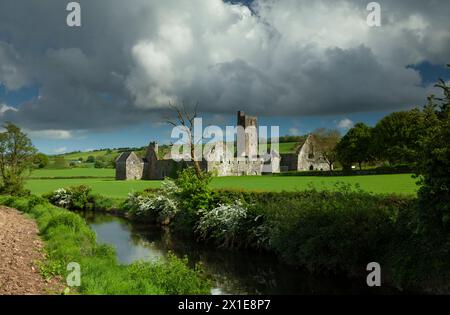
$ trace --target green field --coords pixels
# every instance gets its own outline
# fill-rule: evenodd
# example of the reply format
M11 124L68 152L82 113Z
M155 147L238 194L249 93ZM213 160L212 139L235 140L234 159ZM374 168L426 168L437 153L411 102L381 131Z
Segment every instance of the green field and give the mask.
M114 157L118 155L119 154L116 150L112 150L111 153L108 154L107 150L100 150L98 151L80 152L76 152L64 154L62 156L67 160L77 160L81 157L84 161L85 160L90 156L98 157L99 156L109 157Z
M66 178L73 177L71 178L88 177L107 177L114 178L115 174L115 169L108 169L86 168L69 168L67 169L40 169L34 170L31 174L31 178Z
M286 143L279 143L279 150L280 154L293 153L295 153L297 149L299 144L296 142L288 142ZM271 146L269 143L268 146L269 150L271 147Z
M380 175L335 177L279 176L259 176L225 177L214 178L211 184L212 188L218 188L239 190L262 191L299 191L307 189L312 185L319 190L328 189L333 189L335 184L339 182L348 183L353 185L358 184L363 190L376 193L387 194L392 193L413 195L417 192L418 186L414 183L417 181L407 174L399 174L397 175ZM34 178L29 179L26 184L26 187L36 194L40 194L52 191L58 188L84 184L90 186L94 192L107 196L114 197L125 197L130 192L134 190L142 190L146 188L158 188L162 182L157 180L151 181L115 181L113 177L114 173L114 169L86 169L78 168L76 169L52 170L40 170L33 173ZM86 177L88 176L95 176L100 178L75 178L78 177Z

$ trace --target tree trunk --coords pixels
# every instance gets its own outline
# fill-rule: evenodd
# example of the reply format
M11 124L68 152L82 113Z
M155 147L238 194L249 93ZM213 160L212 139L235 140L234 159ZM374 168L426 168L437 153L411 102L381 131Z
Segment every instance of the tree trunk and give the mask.
M199 163L195 158L195 145L191 143L191 158L193 162L195 172L197 177L200 178L203 176L202 171Z
M362 162L358 162L359 164L359 169L361 172L362 168Z

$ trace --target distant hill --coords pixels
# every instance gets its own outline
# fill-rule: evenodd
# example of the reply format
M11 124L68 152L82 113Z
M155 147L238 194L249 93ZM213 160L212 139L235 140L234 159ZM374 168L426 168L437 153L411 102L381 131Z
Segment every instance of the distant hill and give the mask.
M139 156L144 157L146 151L146 147L137 147L132 148L126 148L102 149L90 151L80 151L50 156L50 163L49 168L55 168L55 162L58 158L63 157L68 167L70 163L77 163L78 166L83 167L94 167L94 163L87 163L88 157L93 156L95 160L99 159L103 162L113 162L122 152L135 151ZM279 144L280 153L294 153L296 150L300 142L282 142ZM171 147L168 145L160 145L158 154L161 159L169 152ZM270 148L270 143L267 147ZM281 141L285 139L280 138ZM81 162L76 162L81 160Z

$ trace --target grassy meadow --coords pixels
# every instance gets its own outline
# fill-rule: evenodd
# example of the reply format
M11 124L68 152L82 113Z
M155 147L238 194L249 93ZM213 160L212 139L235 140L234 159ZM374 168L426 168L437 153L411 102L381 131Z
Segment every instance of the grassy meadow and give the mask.
M211 184L212 188L221 189L256 191L271 191L275 192L286 191L301 191L313 187L319 190L329 190L334 189L335 185L341 182L359 186L365 191L381 194L388 194L393 193L405 195L412 195L416 193L418 188L410 174L397 174L395 175L380 175L333 177L295 176L259 176L225 177L214 178ZM115 181L114 176L114 169L76 168L71 169L49 169L37 170L32 173L26 184L26 188L30 189L32 193L40 195L54 190L58 188L85 184L92 188L93 192L109 197L120 198L126 197L129 192L143 190L147 188L160 188L161 181L156 180L150 181Z
M102 178L114 178L115 174L115 169L83 168L68 168L66 169L39 169L35 170L31 173L30 178L46 179L61 178L79 178L83 177Z

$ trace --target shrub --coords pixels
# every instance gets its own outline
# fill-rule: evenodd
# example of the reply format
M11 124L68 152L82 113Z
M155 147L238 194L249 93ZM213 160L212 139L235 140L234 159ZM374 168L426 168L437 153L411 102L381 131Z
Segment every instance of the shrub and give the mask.
M200 239L205 240L212 240L221 246L228 247L233 247L241 242L240 237L246 232L243 231L244 223L248 217L247 210L245 209L240 201L236 201L233 205L221 205L204 214L200 219L195 231Z
M157 192L148 191L139 193L135 192L130 193L124 205L129 209L129 213L135 216L149 218L160 223L168 224L175 216L179 210L179 200L177 196L179 189L172 180L166 179L162 184L162 189Z
M160 223L168 223L169 220L173 218L178 211L177 202L167 196L162 194L146 193L138 193L134 192L129 194L126 203L129 209L129 213L135 216L142 217L146 217L151 219Z
M53 204L57 206L72 210L94 210L94 199L91 193L91 188L83 185L79 186L74 186L67 188L60 188L49 194L44 196Z
M395 202L366 193L352 191L342 187L340 191L328 192L309 191L300 193L298 197L281 203L272 201L260 202L256 205L265 218L264 227L268 234L266 244L288 262L298 265L307 267L312 272L326 272L354 274L363 271L368 262L383 260L386 246L392 235L398 206Z
M211 179L211 174L205 174L200 178L197 177L194 169L191 167L181 170L178 174L178 178L174 180L174 184L178 189L176 193L179 200L181 209L190 213L201 215L201 212L210 209L214 206L213 201L212 192L209 186Z

